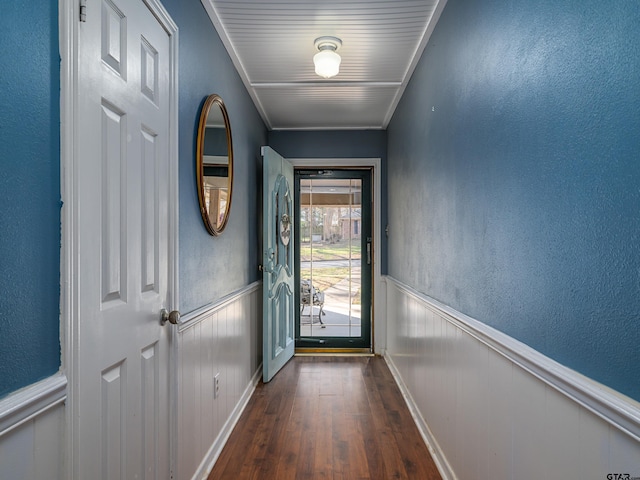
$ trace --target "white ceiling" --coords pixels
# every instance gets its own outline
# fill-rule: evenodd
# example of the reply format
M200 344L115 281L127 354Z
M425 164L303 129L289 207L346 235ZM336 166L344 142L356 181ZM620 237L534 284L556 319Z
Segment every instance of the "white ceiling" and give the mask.
M388 124L441 12L447 0L271 0L201 0L267 127L272 130L331 129L385 129ZM326 81L315 74L312 58L316 52L313 40L322 36L334 36L342 39L340 74Z

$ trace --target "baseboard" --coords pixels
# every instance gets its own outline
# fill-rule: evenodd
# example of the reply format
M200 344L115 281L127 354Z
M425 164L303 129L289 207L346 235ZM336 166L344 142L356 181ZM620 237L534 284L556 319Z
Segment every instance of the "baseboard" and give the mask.
M384 358L394 379L402 394L417 427L434 461L443 480L458 480L439 444L421 414L410 392L403 381L399 371L390 356L385 355Z
M67 394L67 379L65 375L59 373L14 393L0 401L0 437L10 432L18 427L66 400Z
M191 480L206 480L209 475L228 440L234 428L241 416L262 376L262 366L261 364L254 374L249 384L245 389L238 403L230 416L225 423L220 433L208 451Z

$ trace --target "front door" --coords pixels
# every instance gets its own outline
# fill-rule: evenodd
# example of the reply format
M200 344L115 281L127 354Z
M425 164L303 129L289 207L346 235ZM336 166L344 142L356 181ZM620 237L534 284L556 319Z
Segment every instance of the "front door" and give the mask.
M296 332L296 347L298 351L329 350L371 352L372 328L371 322L373 250L371 203L372 199L371 178L373 172L369 169L300 169L295 171L297 215L296 234L296 262L299 281Z
M172 327L160 325L160 309L168 308L172 287L170 271L172 262L170 232L177 226L169 224L171 199L178 197L170 191L170 172L174 172L171 133L173 86L172 38L166 26L170 19L156 0L87 0L86 21L77 25L77 107L74 125L74 192L72 201L76 230L72 252L74 267L72 274L72 371L70 400L72 416L72 477L76 479L171 479L169 437L169 339Z
M263 147L263 277L263 382L269 382L294 354L295 347L294 336L295 307L294 274L294 241L293 230L294 222L293 165L268 147Z

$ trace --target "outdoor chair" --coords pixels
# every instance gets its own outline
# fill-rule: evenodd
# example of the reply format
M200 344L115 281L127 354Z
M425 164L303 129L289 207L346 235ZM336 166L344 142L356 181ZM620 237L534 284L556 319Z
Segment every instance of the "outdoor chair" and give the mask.
M301 310L300 315L302 316L306 306L310 306L310 323L313 323L313 306L319 307L318 315L318 319L324 329L324 324L321 317L327 314L323 311L324 301L324 293L313 286L310 280L301 280L300 285L300 300Z

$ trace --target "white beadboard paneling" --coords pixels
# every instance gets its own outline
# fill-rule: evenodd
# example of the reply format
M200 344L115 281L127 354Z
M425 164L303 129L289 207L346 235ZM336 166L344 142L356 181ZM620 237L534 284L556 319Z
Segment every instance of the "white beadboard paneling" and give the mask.
M254 82L294 81L317 80L311 59L315 53L314 38L326 35L338 36L344 42L338 53L344 58L341 67L341 78L357 81L367 80L373 74L378 78L398 81L402 80L416 51L437 2L393 1L364 2L329 0L320 3L312 0L302 0L279 2L258 2L250 0L212 0L213 7L236 53L243 61L245 73Z
M0 479L62 480L64 478L63 465L65 429L64 421L67 380L63 375L54 375L32 386L26 388L0 401Z
M632 445L628 440L627 436L615 428L610 428L610 456L609 473L621 473L628 474L632 477L640 478L640 455L638 449L638 445Z
M200 398L213 397L213 389L215 370L215 366L212 361L212 347L213 339L210 332L211 332L213 322L200 322L197 331L201 340L200 345L199 371L200 391ZM202 413L200 419L200 436L201 438L199 456L203 457L210 444L210 436L213 429L213 406L211 402L201 402L200 410Z
M488 418L487 414L489 401L488 380L488 366L489 350L487 346L477 341L471 336L464 334L469 340L467 358L469 365L470 376L467 381L469 386L470 401L468 403L470 421L472 427L465 438L467 450L473 459L475 475L481 478L488 478L488 459L483 448L479 449L476 445L486 443L488 436Z
M529 478L605 479L609 473L628 473L631 477L640 476L640 404L591 381L560 365L526 346L387 277L388 347L385 357L400 386L444 478L502 479Z
M33 455L35 466L34 470L35 474L32 478L35 480L40 479L53 480L57 478L63 479L65 477L63 469L63 463L65 443L61 440L65 438L64 430L65 414L65 406L62 404L58 404L35 419L33 424L34 440L32 449ZM19 454L24 455L24 451ZM0 478L4 478L0 473ZM0 450L4 450L1 446Z
M546 387L544 436L553 439L553 442L543 442L546 472L547 478L570 478L576 475L580 459L580 449L578 440L579 436L580 410L572 401L553 388Z
M424 356L425 345L428 341L427 328L427 322L419 320L425 317L425 306L418 304L416 306L416 336L414 340L414 351L412 357L414 365L414 383L419 382L423 379L427 379L430 375L431 369L428 363L428 357ZM423 405L426 403L426 397L427 393L426 388L417 390L415 398L416 404Z
M343 128L386 128L396 106L447 0L416 1L412 0L380 0L371 2L330 0L321 2L310 0L287 0L280 2L264 2L253 0L201 0L243 81L268 127L274 129ZM342 58L339 74L332 79L323 80L315 74L312 58L317 51L313 43L316 38L327 35L340 37L342 44L338 51ZM379 90L382 85L388 89L386 93ZM275 97L273 89L279 90Z
M546 442L555 441L548 438L546 434L546 421L545 398L546 388L544 384L524 370L514 369L512 378L513 398L513 415L512 419L514 435L513 439L514 473L518 478L546 478L546 460L545 456Z
M304 125L305 129L318 129L329 128L334 129L349 128L353 129L380 128L377 112L384 111L394 99L397 91L396 87L372 85L366 87L341 84L337 86L325 84L312 84L295 88L278 85L256 87L255 92L259 94L261 103L268 113L268 121L280 129L300 129L300 125Z
M444 358L444 345L442 328L443 322L439 321L431 314L429 318L432 324L433 332L433 345L429 348L433 375L433 383L425 387L428 391L426 398L426 405L421 407L424 417L434 419L430 425L439 442L443 442L446 423L446 419L438 414L442 411L444 391L445 373L443 358ZM388 324L388 329L392 326Z
M578 440L580 461L578 467L581 478L601 478L606 479L607 473L613 473L610 469L610 439L609 435L610 425L600 418L594 415L588 410L584 408L579 408L579 436Z
M445 423L441 432L442 437L444 444L454 456L448 461L453 462L455 459L456 451L455 434L456 410L450 407L457 405L457 391L456 360L455 342L458 329L453 324L445 323L443 333L444 349L443 378L443 394L440 398L440 411L444 413L444 417Z
M178 470L176 478L206 478L258 381L261 366L256 350L260 344L262 316L261 303L261 283L255 283L215 303L184 316L178 328L177 351L180 359L178 370ZM220 391L218 397L214 398L213 376L219 373Z
M491 394L487 410L488 428L485 454L488 461L488 470L487 479L504 479L517 478L513 466L513 431L514 425L512 421L513 415L513 403L514 399L512 386L513 382L512 376L513 364L503 356L488 354L488 368L487 389Z
M197 366L193 360L193 355L196 345L194 329L190 329L180 334L178 348L180 361L178 363L178 382L179 386L178 399L178 420L177 418L179 440L178 449L178 473L186 471L188 465L192 465L198 461L197 449L198 445L194 445L194 432L200 432L197 428L200 413L195 410L195 400Z

